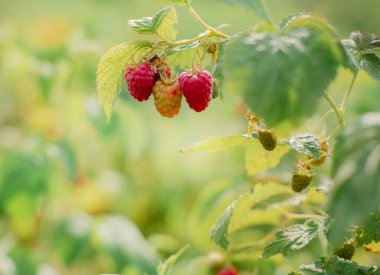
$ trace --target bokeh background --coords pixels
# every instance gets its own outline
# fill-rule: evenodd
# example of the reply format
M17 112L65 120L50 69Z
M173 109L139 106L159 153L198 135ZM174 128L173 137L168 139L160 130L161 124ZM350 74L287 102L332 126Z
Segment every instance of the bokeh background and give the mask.
M154 0L31 0L0 0L0 275L34 275L122 273L127 274L153 274L157 263L188 243L192 246L174 274L203 274L199 271L206 260L202 256L219 249L209 241L208 229L224 208L250 181L245 172L243 152L238 150L212 154L180 154L180 148L209 136L246 132L246 123L239 96L235 93L225 93L223 100L216 99L206 111L200 114L191 111L184 105L179 116L173 119L162 119L155 110L152 100L142 104L133 100L124 88L115 108L111 121L107 124L96 95L96 67L101 55L111 46L138 37L127 25L127 20L152 15L162 7ZM276 21L292 13L307 11L321 15L330 21L342 38L348 37L351 30L358 30L380 34L380 0L321 1L315 0L266 0L269 15ZM244 7L227 5L223 0L193 0L194 7L210 25L231 24L224 31L231 34L255 24L259 19ZM348 117L351 121L364 112L380 110L380 87L361 72L350 100ZM317 257L312 247L309 252L285 263L280 257L260 262L261 274L285 274L300 263L306 263ZM203 30L180 6L178 10L179 24L179 38L191 38ZM232 190L223 197L205 220L195 219L209 192L228 188ZM348 71L342 70L329 90L333 96L340 97L348 85L351 77ZM363 256L361 260L370 263L377 262L374 258ZM328 108L321 102L321 109Z

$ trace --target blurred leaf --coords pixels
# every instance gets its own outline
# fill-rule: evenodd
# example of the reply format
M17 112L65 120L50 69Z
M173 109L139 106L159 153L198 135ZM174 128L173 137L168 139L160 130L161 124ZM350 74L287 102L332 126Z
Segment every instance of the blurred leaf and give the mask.
M356 243L358 248L359 247L368 244L369 244L374 241L379 243L380 239L380 217L379 215L371 214L369 218L366 222L356 229L355 236Z
M332 40L330 34L320 29L310 25L298 26L295 19L291 26L287 27L286 32L282 34L271 32L260 33L256 32L239 37L231 44L226 52L226 84L228 88L242 91L247 106L257 115L263 118L270 128L285 121L298 125L302 118L309 116L315 111L318 101L331 81L335 78L341 57L338 43Z
M120 216L109 216L104 218L102 222L99 225L96 231L96 236L102 249L105 249L112 258L117 266L117 270L122 270L129 263L131 263L139 268L141 272L149 274L155 274L157 263L157 256L154 250L150 246L136 226L130 221Z
M380 82L380 58L374 54L365 54L361 56L360 64L361 68L374 80L378 82Z
M14 248L9 254L10 257L13 261L16 267L16 271L15 275L36 274L37 270L37 264L35 259L34 259L32 251L28 250L24 248Z
M319 260L312 263L308 265L301 265L300 269L308 275L332 275L336 274L353 275L369 275L380 274L379 270L376 266L372 266L360 265L354 262L340 258L335 256L329 258L323 257Z
M140 58L141 52L152 45L152 43L148 41L134 41L132 42L122 43L110 49L104 54L99 62L97 70L97 89L99 100L102 105L108 121L110 118L113 104L119 95L123 81L124 73L126 67L132 61L136 62L136 58Z
M324 230L324 220L308 220L303 224L296 224L286 228L276 233L276 239L269 243L264 249L262 256L263 258L267 258L271 256L276 254L281 253L286 256L293 250L298 250L306 246L312 240L317 237L320 231Z
M321 156L321 147L319 139L314 135L310 134L304 134L302 135L297 135L289 138L286 142L291 148L297 151L313 158L319 160Z
M171 256L163 263L158 266L158 274L161 275L169 275L172 267L179 258L189 247L189 245L187 245L185 246L175 254Z
M74 150L71 145L67 140L63 140L56 142L57 147L58 145L59 151L59 158L62 162L67 172L69 178L72 182L74 180L77 174L78 170L78 166L76 156Z
M270 152L266 151L258 141L252 139L252 142L246 146L245 158L246 164L246 168L248 175L253 175L267 171L269 169L277 166L281 159L290 149L286 146L278 146L275 150Z
M180 6L185 5L185 1L183 0L159 0L160 3L172 6ZM191 0L188 1L191 2Z
M177 17L176 13L175 8L171 7L166 7L161 10L152 17L145 17L141 19L133 20L129 20L128 23L135 31L141 34L157 34L163 39L169 41L174 41L178 32L175 26L177 23Z
M240 196L240 197L232 202L226 209L222 214L220 217L212 227L211 230L211 240L221 247L226 250L228 248L229 242L227 238L228 236L228 229L233 213L235 207L238 201L238 200L242 198L242 196Z
M337 139L334 151L332 174L334 181L333 187L329 194L327 210L330 215L335 221L331 226L329 233L332 241L337 244L344 240L345 233L351 225L359 225L364 222L369 212L376 211L379 205L380 187L380 113L372 113L364 116L355 123L346 127Z
M202 141L181 149L181 153L187 153L197 151L205 151L210 153L231 148L238 146L246 145L255 141L246 137L248 136L235 134L229 134L231 135L213 137L209 137L208 140Z
M70 217L62 222L57 228L54 233L54 237L53 241L55 248L60 256L62 260L67 266L71 266L74 261L80 262L84 259L86 250L90 249L91 245L90 244L92 228L93 228L93 220L91 216L87 214L83 213L79 213Z
M262 0L224 0L227 2L233 4L239 3L245 6L246 7L251 8L260 18L264 20L269 21L269 19L266 11L263 5L263 4Z
M44 194L47 190L51 168L49 161L45 156L38 154L34 154L34 155L21 152L13 152L6 155L4 158L0 173L0 204L4 205L9 200L22 194L29 196L26 200L30 202L30 199L34 201L34 205L33 209L36 209L37 201L40 195Z

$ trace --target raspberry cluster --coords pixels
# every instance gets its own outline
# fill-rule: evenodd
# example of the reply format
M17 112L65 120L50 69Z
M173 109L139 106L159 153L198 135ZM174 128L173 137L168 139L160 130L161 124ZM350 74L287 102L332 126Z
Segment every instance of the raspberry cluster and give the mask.
M202 112L207 108L211 100L213 92L213 77L207 70L188 70L182 73L178 79L172 79L169 65L157 56L138 65L128 65L125 71L125 80L130 94L138 101L147 101L152 93L154 97L154 101L157 111L164 117L171 118L178 114L181 107L182 95L184 96L190 108L197 112Z

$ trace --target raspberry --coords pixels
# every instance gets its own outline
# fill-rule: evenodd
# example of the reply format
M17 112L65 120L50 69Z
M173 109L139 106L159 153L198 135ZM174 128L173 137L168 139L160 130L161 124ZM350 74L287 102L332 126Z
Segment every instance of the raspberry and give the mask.
M182 94L178 80L167 84L158 79L153 88L153 92L155 103L156 108L159 113L164 117L168 117L169 118L173 117L179 113L181 105Z
M218 275L237 275L238 273L237 269L236 269L232 267L228 268L224 268L220 270L219 269Z
M274 135L272 131L266 130L259 130L258 133L258 138L265 150L269 151L273 151L276 147L277 143L277 139Z
M302 172L298 172L294 174L293 175L291 185L293 191L296 192L300 192L306 188L310 183L312 179L312 176L308 173Z
M354 242L347 242L338 247L334 249L334 255L344 259L351 260L353 256L355 253L355 245L352 243Z
M202 70L193 74L192 71L183 72L179 78L180 86L184 96L190 108L197 112L201 112L207 108L211 99L212 94L213 90L213 78L211 74L206 70Z
M130 93L133 97L139 101L143 101L148 100L152 92L152 89L154 85L154 75L155 73L152 67L148 64L144 63L137 67L129 66L126 68L125 75L125 79Z

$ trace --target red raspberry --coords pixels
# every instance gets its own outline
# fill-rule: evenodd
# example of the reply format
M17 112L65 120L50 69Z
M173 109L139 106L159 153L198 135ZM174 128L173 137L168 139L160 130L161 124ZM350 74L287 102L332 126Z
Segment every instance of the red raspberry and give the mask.
M184 72L180 75L179 80L181 89L185 98L191 109L195 110L196 112L200 112L207 108L211 99L212 95L213 87L213 77L208 71L204 70L195 73L194 75L190 69L190 71Z
M221 269L218 273L218 275L237 275L238 273L237 269L230 267L232 268L225 268Z
M156 108L159 113L164 117L168 117L169 118L173 117L179 113L181 105L182 95L182 91L180 90L180 86L178 80L171 83L165 83L159 79L155 84L153 88L153 92L155 103Z
M154 85L154 75L155 73L152 67L148 64L144 63L137 67L129 66L126 68L125 75L125 79L130 93L133 97L139 101L143 101L148 100L152 92L152 89Z

